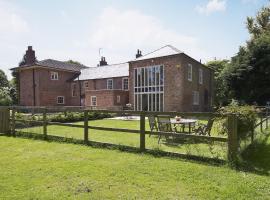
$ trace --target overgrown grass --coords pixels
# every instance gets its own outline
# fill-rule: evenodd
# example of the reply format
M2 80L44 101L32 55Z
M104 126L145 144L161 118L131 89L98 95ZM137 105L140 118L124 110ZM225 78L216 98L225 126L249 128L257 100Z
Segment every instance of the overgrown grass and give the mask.
M241 172L233 170L225 166L213 166L197 162L193 162L172 158L157 158L149 155L141 154L135 154L96 148L79 145L50 142L1 136L0 141L0 199L104 199L221 199L269 199L270 193L270 180L269 176L263 176L252 173Z
M219 159L225 160L227 155L227 144L219 142L213 142L209 143L197 142L190 140L175 140L171 139L167 140L163 137L160 143L158 143L158 136L150 136L146 135L146 148L151 149L171 152L182 153L186 154ZM122 133L118 132L106 131L95 130L89 129L89 139L92 141L130 146L133 147L139 147L139 134L129 133ZM128 121L116 120L105 119L99 120L89 121L89 125L102 127L121 128L132 129L139 130L139 121ZM78 139L83 139L83 128L75 128L59 126L51 125L48 128L48 135L52 135ZM22 132L23 131L42 134L43 128L41 127L22 128ZM147 121L146 125L146 129L149 130L149 126ZM212 131L215 135L216 128L215 126ZM83 124L83 122L77 122L76 124Z

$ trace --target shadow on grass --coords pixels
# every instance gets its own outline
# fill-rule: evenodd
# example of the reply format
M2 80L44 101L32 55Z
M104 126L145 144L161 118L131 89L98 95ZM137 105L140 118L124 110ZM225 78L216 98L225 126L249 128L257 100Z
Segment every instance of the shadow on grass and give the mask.
M88 141L88 143L86 143L82 140L78 139L61 137L59 136L55 136L49 135L45 138L43 134L39 134L26 132L16 132L15 137L22 138L32 139L37 140L44 140L48 142L53 142L66 143L77 144L81 145L90 146L94 148L103 148L117 150L125 152L129 152L134 153L151 155L155 157L166 157L170 159L182 159L195 162L196 163L211 165L215 166L219 166L227 164L227 161L220 159L216 158L212 158L200 156L185 154L169 152L167 152L157 149L147 149L143 151L142 152L139 148L116 144L105 143L92 141ZM7 136L12 137L9 135L5 134L1 136Z
M258 174L263 175L270 175L270 142L269 140L270 134L269 132L266 134L262 135L258 138L251 144L246 147L241 153L242 163L240 164L241 168L244 168L245 170L252 171Z

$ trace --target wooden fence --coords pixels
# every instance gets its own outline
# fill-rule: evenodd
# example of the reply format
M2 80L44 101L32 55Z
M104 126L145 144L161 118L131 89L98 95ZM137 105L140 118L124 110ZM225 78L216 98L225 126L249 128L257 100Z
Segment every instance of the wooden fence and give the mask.
M228 138L199 135L179 133L167 132L162 132L158 131L156 132L146 131L145 124L146 116L155 115L153 116L161 115L180 116L189 117L187 116L198 117L221 117L221 116L214 113L200 113L178 112L153 112L131 111L121 111L99 110L92 110L91 108L83 107L11 107L7 108L0 108L0 120L2 116L3 122L0 127L3 132L9 133L15 136L16 130L15 126L16 122L32 122L39 123L43 128L43 133L45 140L47 137L47 125L54 125L71 127L82 128L84 129L84 141L87 145L91 140L91 131L89 135L89 130L97 130L110 131L140 134L140 151L144 152L147 148L146 145L145 136L149 134L153 135L164 136L169 136L185 138L189 138L195 140L214 141L223 142L227 143L228 150L227 155L229 161L233 161L237 159L239 147L239 143L237 133L237 119L236 115L232 114L227 115L222 117L227 117L228 123ZM89 125L88 117L90 112L101 113L105 113L116 114L120 115L124 113L130 115L135 115L140 116L140 129L138 130L118 128L98 127ZM68 112L66 111L79 112L84 112L84 125L62 123L58 122L50 122L47 118L47 114L53 112ZM25 110L29 109L33 112L42 112L42 120L24 120L15 118L15 113L21 110ZM269 117L268 116L265 118L261 118L261 122L258 126L265 122L266 122L268 128L268 121Z

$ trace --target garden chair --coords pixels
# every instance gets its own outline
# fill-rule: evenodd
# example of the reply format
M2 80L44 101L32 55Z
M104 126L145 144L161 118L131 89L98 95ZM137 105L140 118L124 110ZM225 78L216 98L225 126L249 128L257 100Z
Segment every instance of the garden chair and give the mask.
M150 129L151 133L154 131L158 131L158 128L155 117L154 115L149 115L148 117ZM151 134L149 134L149 138L151 135Z
M193 129L196 135L197 134L202 135L206 135L211 136L211 130L215 119L214 118L210 118L207 123L208 124L204 124L200 123L199 122L198 127L196 127Z
M176 132L175 129L175 127L172 127L171 121L170 120L170 116L165 116L166 115L162 116L157 116L158 126L158 130L161 132L168 132L168 133L172 132ZM159 137L158 143L160 142L161 136L160 134ZM167 137L165 136L167 140L168 136Z

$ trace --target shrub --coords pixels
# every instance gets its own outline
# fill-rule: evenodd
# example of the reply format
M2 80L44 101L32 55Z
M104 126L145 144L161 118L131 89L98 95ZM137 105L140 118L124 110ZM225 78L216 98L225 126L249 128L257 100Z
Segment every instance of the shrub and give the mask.
M234 114L236 115L238 120L237 123L238 139L245 139L251 135L254 126L255 126L258 115L257 116L256 110L254 106L239 106L236 104L231 104L231 105L224 107L223 107L218 110L220 114ZM227 122L226 125L223 126L224 129L227 129Z
M49 120L53 122L61 122L65 123L66 122L70 122L83 121L84 119L84 115L83 111L82 113L71 112L67 112L65 115L61 114L62 113L55 115L49 117ZM111 115L109 114L99 113L93 112L95 113L89 113L88 115L88 119L90 120L94 120L106 118L111 117Z

